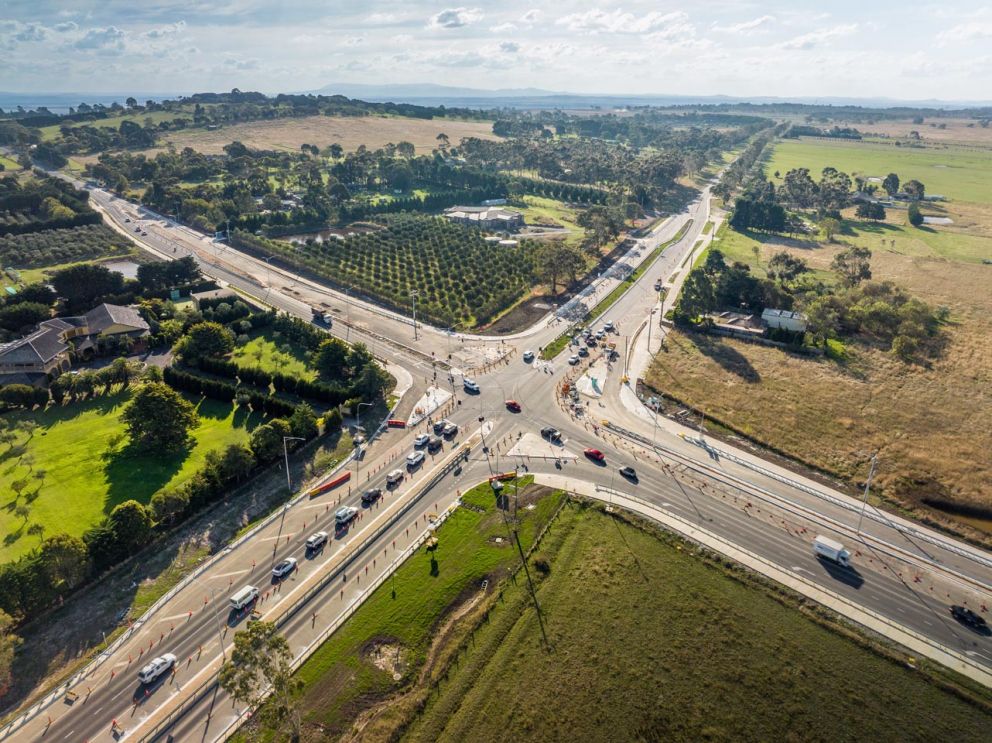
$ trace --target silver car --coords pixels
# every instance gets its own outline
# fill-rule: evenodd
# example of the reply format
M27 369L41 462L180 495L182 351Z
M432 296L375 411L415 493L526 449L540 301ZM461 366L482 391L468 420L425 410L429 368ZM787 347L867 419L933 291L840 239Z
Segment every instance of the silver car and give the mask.
M139 681L143 684L149 684L153 682L175 665L177 659L175 655L170 653L166 653L161 656L157 657L144 666L137 674Z
M297 566L297 561L295 558L289 557L277 564L272 570L272 574L274 578L280 579L294 571Z

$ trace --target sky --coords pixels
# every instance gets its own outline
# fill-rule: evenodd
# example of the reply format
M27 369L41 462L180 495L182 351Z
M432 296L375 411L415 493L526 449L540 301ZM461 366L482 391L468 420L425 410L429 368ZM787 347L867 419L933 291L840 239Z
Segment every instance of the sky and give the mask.
M698 0L693 4L659 1L614 4L565 0L553 3L455 0L459 4L418 0L284 0L217 0L208 3L185 0L0 0L0 90L13 92L168 93L243 89L270 93L312 90L331 83L432 83L489 89L533 87L575 93L684 95L888 97L905 100L974 100L992 97L992 4L959 0L930 4L916 0L749 1Z

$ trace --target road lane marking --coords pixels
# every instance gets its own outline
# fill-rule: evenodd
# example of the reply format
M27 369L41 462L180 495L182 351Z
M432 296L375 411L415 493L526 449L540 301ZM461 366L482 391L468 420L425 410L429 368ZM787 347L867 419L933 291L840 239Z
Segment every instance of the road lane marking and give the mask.
M208 577L208 580L238 575L244 573L251 572L251 569L246 568L229 572Z

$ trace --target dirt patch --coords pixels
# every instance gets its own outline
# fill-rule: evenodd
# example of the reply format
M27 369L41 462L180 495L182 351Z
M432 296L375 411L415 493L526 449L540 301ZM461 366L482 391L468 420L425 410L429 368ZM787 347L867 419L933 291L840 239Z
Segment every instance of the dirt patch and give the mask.
M400 681L405 674L408 667L407 654L403 646L399 642L386 640L377 640L368 644L362 651L363 660L370 663L378 669L389 674L394 681Z

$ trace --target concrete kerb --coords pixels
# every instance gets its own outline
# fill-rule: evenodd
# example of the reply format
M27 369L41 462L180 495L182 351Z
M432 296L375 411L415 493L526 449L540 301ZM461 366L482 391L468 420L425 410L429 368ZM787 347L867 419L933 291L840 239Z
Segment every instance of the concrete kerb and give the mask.
M797 517L827 525L832 529L855 537L854 530L848 525L784 498L766 489L740 479L732 475L689 459L683 455L655 442L653 449L655 454L663 453L670 459L680 461L681 465L715 481L771 503ZM922 562L924 569L938 569L952 580L971 590L978 589L988 592L991 588L979 580L963 574L951 568L933 561L926 561L904 549L872 535L862 532L859 538L872 543L874 548L894 558L918 565ZM620 435L647 449L652 449L652 445L646 438L608 422L603 428L615 435ZM857 504L842 502L825 495L824 500L850 512L856 512L861 509Z
M415 554L426 541L433 530L442 525L461 503L459 498L426 527L410 546L397 556L383 572L344 608L329 626L300 651L291 664L294 671L298 670L322 644L328 640L361 606L403 563ZM214 739L214 743L228 740L249 717L253 709L247 708L239 712L236 718ZM263 692L263 698L267 698L271 692L271 687Z
M365 549L390 527L394 520L416 506L422 496L432 488L457 464L466 448L470 449L481 442L481 434L477 430L471 437L450 452L429 478L417 484L406 495L410 496L385 523L381 525L356 548L346 555L338 565L292 603L274 621L279 626L289 619L308 601L364 553ZM165 720L157 724L153 730L143 734L141 740L147 740L173 721L173 715L178 711L186 709L188 704L195 702L195 698L214 685L214 679L202 683L196 690L180 703L179 709L167 714ZM429 525L425 531L431 530Z
M159 599L131 624L125 632L117 638L83 669L58 686L55 690L6 725L0 732L0 740L6 739L9 735L66 694L74 686L97 671L110 656L152 617L155 613L178 593L194 581L217 561L231 552L282 514L282 510L293 507L305 497L312 486L308 486L296 496L275 510L250 530L239 537L202 563ZM316 481L317 484L332 478L348 465L355 455L353 453ZM384 420L370 438L370 442L379 436L386 426ZM387 419L392 416L399 404L399 402L387 413ZM412 385L412 377L400 396Z
M633 496L585 481L575 481L563 475L534 473L536 482L600 501L606 501L651 519L677 532L690 540L724 555L765 576L772 579L918 654L929 658L987 687L992 688L992 672L972 662L965 656L910 629L853 602L800 576L794 575L756 554L732 543L675 515Z

